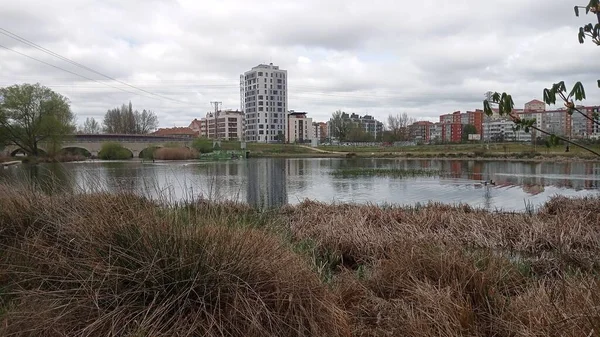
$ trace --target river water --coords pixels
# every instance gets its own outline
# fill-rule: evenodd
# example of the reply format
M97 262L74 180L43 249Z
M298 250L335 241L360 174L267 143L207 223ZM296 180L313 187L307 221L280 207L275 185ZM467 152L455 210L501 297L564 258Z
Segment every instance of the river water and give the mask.
M105 191L128 190L140 194L169 201L188 200L199 198L222 200L226 199L246 202L257 207L277 207L288 203L293 204L309 199L327 202L342 202L413 205L431 201L451 204L462 203L491 210L520 211L537 208L554 195L576 196L599 195L600 177L600 163L579 162L575 163L441 160L353 159L292 159L268 158L218 162L96 162L49 164L30 166L21 165L0 170L0 178L27 184L35 183L49 192L59 190L101 190ZM394 178L384 177L335 177L330 173L339 168L412 168L441 170L443 175L435 177ZM485 186L480 182L491 179L496 182L496 186Z

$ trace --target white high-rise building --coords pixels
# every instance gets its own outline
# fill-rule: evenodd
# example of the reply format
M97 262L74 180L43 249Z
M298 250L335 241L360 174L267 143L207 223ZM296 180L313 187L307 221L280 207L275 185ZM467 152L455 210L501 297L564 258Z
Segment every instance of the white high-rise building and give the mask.
M286 138L288 99L287 90L287 70L282 70L270 63L269 65L261 64L244 73L240 78L241 108L244 114L245 124L245 141L252 142L273 142L284 141Z

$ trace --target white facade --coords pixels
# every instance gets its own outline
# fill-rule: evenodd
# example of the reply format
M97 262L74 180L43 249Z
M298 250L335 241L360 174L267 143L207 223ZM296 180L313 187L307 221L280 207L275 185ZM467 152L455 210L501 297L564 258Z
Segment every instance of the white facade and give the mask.
M429 131L430 133L429 138L429 142L438 142L442 140L443 139L442 135L443 125L442 123L435 123L431 125L430 124Z
M280 138L279 133L285 137L287 125L288 98L287 91L287 71L280 69L272 64L267 65L261 64L244 73L240 78L241 107L245 118L245 140L249 142L277 142Z
M514 141L519 142L528 142L532 140L532 134L524 132L524 130L516 131L512 128L517 127L513 121L505 119L498 120L490 120L482 123L483 133L483 137L484 141L489 142L499 142L501 141L510 142Z
M305 113L299 112L295 112L292 110L288 116L288 129L286 135L286 142L293 143L298 142L302 143L309 142L314 138L315 133L312 118L307 118Z
M206 130L207 137L211 139L232 140L240 140L243 135L243 114L239 111L226 110L217 112L216 127L215 126L215 120L214 113L212 112L207 113L205 120Z

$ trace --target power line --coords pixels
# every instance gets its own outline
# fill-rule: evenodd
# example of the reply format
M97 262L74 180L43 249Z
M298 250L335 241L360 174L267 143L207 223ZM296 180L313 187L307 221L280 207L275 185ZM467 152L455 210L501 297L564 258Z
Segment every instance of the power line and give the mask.
M52 67L61 70L79 77L105 85L114 88L131 94L143 96L143 97L154 98L152 97L146 96L133 92L114 86L104 83L101 82L97 80L79 74L60 67L41 60L17 51L7 47L3 45L0 45L0 48L2 48L10 51L20 55L36 61Z
M185 104L189 104L189 103L151 92L137 87L109 76L99 72L93 69L74 61L67 58L52 51L38 45L22 37L3 28L0 28L0 34L2 34L25 44L58 58L69 63L94 73L132 88L146 93L158 97L176 102ZM9 48L3 47L7 49Z

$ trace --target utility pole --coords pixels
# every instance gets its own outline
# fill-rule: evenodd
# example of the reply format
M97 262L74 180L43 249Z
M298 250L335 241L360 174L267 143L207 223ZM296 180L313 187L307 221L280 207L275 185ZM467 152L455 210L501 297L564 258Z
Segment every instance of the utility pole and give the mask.
M218 140L217 125L217 117L219 109L219 105L222 105L222 102L218 101L210 101L211 105L213 105L215 110L214 113L214 136L216 140Z

